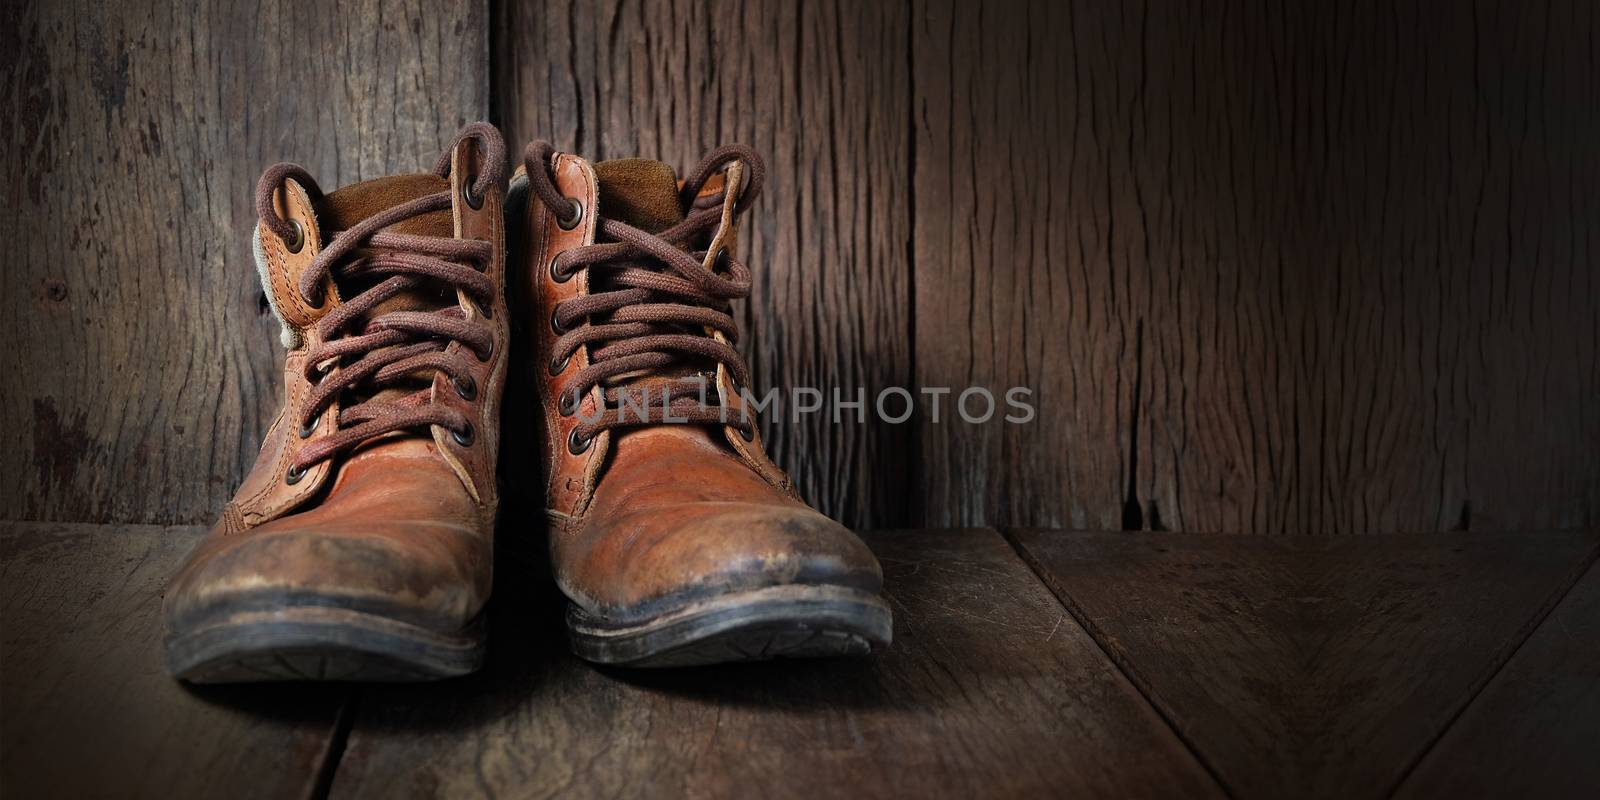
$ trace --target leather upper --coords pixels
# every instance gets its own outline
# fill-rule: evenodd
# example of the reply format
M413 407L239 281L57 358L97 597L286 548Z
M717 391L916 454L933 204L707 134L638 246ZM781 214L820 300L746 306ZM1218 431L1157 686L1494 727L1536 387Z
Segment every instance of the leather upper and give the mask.
M828 584L876 593L881 586L881 571L871 552L852 532L770 483L698 428L664 426L628 432L618 438L611 460L585 515L553 528L551 546L557 581L569 596L587 609L623 623L642 619L676 604L734 591L792 584Z
M172 580L166 598L167 620L174 628L199 625L212 615L274 608L299 598L315 604L366 611L441 630L458 630L476 616L491 591L493 510L473 501L464 491L442 488L460 484L431 441L408 438L383 442L356 452L344 462L326 498L304 511L283 516L247 530L230 533L219 530L204 539Z

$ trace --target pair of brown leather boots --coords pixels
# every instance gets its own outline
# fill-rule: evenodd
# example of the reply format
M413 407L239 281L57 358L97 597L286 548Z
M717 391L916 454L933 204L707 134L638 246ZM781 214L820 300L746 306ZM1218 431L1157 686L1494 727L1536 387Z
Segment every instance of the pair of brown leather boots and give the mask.
M570 603L566 617L573 651L592 661L645 667L766 658L865 653L890 641L891 620L876 559L853 533L808 507L766 454L740 388L750 386L729 301L750 294L750 271L734 254L737 221L762 189L762 161L746 146L718 148L680 182L667 164L640 159L592 163L536 141L507 185L505 144L495 128L479 122L462 129L430 173L379 178L323 194L304 169L283 163L266 171L257 187L254 250L263 289L283 327L285 401L254 465L217 523L173 578L164 600L169 666L175 675L197 683L289 679L420 680L467 674L483 662L497 510L501 416L528 415L537 452L506 454L542 466L552 572ZM500 407L509 370L527 371L537 407ZM513 343L506 294L508 266L528 332Z

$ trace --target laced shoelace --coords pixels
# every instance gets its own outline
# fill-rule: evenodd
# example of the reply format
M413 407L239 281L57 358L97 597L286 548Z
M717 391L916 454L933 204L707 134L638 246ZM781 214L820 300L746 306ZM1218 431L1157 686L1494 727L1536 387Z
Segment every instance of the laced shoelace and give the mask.
M359 388L373 398L340 409L334 432L298 450L287 476L294 483L313 465L344 452L369 439L398 431L437 425L450 430L459 444L469 446L475 433L462 413L430 400L431 389L421 389L396 399L377 399L380 391L422 374L445 373L461 396L471 401L477 394L465 355L468 350L481 362L490 358L494 346L493 329L479 321L469 320L459 304L434 311L395 310L365 319L381 302L428 285L461 290L481 308L490 308L497 290L485 271L493 257L493 245L483 241L387 232L380 229L423 214L452 208L452 191L448 189L389 208L343 231L330 232L331 240L302 274L298 289L307 303L315 307L324 303L324 282L333 275L342 285L375 280L367 289L343 301L314 324L318 342L306 355L305 376L314 386L298 424L301 438L309 438L328 407L346 391ZM476 139L482 150L482 169L467 189L467 203L481 203L488 189L504 180L505 147L497 131L483 122L463 127L432 170L439 177L449 176L451 154L466 138ZM273 207L273 194L286 178L295 178L314 198L322 195L313 178L300 166L281 162L265 171L257 185L256 204L261 224L289 243L303 235L298 226L279 217ZM461 342L463 347L447 353L450 342ZM358 331L352 324L364 320Z
M583 396L595 386L627 373L662 374L698 361L724 364L736 386L749 386L748 367L734 346L738 333L730 301L751 294L751 271L726 249L717 254L713 271L704 268L708 235L719 226L728 192L699 197L707 181L736 161L746 166L745 184L732 211L743 214L761 192L765 166L753 149L743 145L728 145L709 152L684 183L678 201L690 209L683 221L655 235L616 219L597 217L597 243L563 252L549 264L553 279L563 283L581 269L588 269L590 294L557 303L550 322L558 336L552 349L551 374L560 374L578 348L589 346L589 364L571 377L559 393L558 410L564 417L575 413ZM574 453L583 452L598 434L609 429L669 424L733 425L747 441L754 437L754 422L746 415L728 416L723 408L708 405L715 389L703 375L604 387L604 407L597 420L581 415L566 444ZM550 209L574 209L565 219L574 222L582 211L556 187L553 172L554 146L543 140L530 144L523 155L531 189ZM722 333L728 343L712 338L710 331Z

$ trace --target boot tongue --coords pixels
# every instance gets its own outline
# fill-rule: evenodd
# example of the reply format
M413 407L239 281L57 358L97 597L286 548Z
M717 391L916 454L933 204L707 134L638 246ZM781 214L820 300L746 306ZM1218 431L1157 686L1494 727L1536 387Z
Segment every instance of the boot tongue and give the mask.
M448 179L432 174L408 174L379 178L343 187L322 197L316 204L318 219L323 227L334 230L345 230L378 213L408 201L449 189ZM398 232L447 237L453 234L452 218L448 208L405 220L385 229Z
M324 231L344 231L373 216L408 201L449 189L449 180L432 174L413 174L380 178L343 187L321 198L316 204L317 219ZM370 317L396 310L431 310L455 303L455 292L447 287L432 287L399 294L375 308ZM452 215L447 208L406 219L384 228L386 232L451 238L454 231ZM364 281L341 283L339 288L342 295L349 299L382 279Z
M666 230L685 219L679 200L677 176L671 166L662 162L645 159L624 159L595 163L594 168L598 183L600 212L603 217L618 220L653 234Z
M315 205L318 221L326 237L332 232L342 232L375 215L411 200L450 189L448 180L433 174L411 174L380 178L343 187L322 197ZM417 288L399 293L374 307L364 318L371 319L393 311L430 311L455 305L458 301L455 289L447 285L425 282ZM452 212L447 208L411 217L383 228L383 232L450 238L455 234ZM408 379L402 384L389 386L372 395L364 395L360 392L350 400L394 399L427 386L430 380L419 374ZM387 278L381 276L336 280L342 297L349 300ZM353 321L352 326L359 331L361 321Z

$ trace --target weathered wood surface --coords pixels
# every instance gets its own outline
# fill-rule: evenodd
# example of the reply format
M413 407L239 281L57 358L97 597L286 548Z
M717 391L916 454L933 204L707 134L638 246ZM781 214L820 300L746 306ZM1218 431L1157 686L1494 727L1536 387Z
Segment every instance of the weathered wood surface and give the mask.
M0 522L0 788L6 796L143 797L232 796L900 796L1380 796L1400 783L1400 796L1483 795L1593 796L1600 783L1591 759L1600 692L1594 625L1600 614L1599 533L1310 539L1136 534L1014 533L1022 558L992 530L870 534L883 563L897 619L894 647L867 660L788 662L644 672L596 669L567 654L560 603L537 560L502 547L489 665L479 676L439 684L359 687L284 685L184 688L161 669L159 592L200 528Z
M8 243L0 283L0 328L6 338L6 381L0 384L0 515L7 518L131 522L209 522L253 460L259 439L279 406L281 347L256 278L247 240L255 222L251 196L259 172L276 160L297 160L329 187L393 172L426 169L461 123L488 115L486 11L482 2L438 3L421 0L367 0L332 5L306 2L105 3L73 1L24 3L0 31L0 105L7 121L0 136L6 214L0 214L0 238Z
M768 164L766 188L741 229L742 254L755 271L755 291L742 312L742 346L758 389L809 387L853 401L857 388L866 390L869 403L881 387L910 385L912 378L911 270L905 254L910 228L906 20L904 3L797 4L782 0L636 3L622 0L565 0L540 4L502 3L496 54L498 115L510 141L550 138L558 148L596 159L646 157L669 161L683 174L715 146L738 141L755 146ZM886 424L845 412L839 425L824 413L794 417L787 406L763 417L763 431L773 456L790 470L810 501L853 524L868 527L904 524L920 516L920 502L910 492L912 426Z
M1398 797L1505 797L1590 798L1600 795L1600 760L1594 755L1600 738L1600 565L1595 565L1587 573L1465 711L1402 786Z
M267 162L294 157L333 184L424 164L460 122L494 112L515 148L536 135L598 158L652 154L686 166L716 143L744 139L768 155L772 177L744 238L758 277L744 341L760 385L875 393L886 386L1032 388L1039 415L1030 425L951 423L932 424L928 406L903 426L770 414L764 423L775 454L822 509L858 526L980 524L1315 533L1574 528L1600 520L1600 271L1591 221L1600 217L1600 70L1595 69L1600 10L1569 0L1439 5L1126 3L1101 0L972 3L625 2L497 3L470 1L367 0L330 7L290 1L96 4L76 1L24 4L0 36L6 204L0 319L15 380L0 383L0 518L205 523L243 473L277 400L276 344L247 260L250 186Z
M925 525L972 524L1305 534L1580 527L1600 518L1600 274L1594 222L1600 215L1600 72L1594 64L1600 9L1568 0L1439 4L1122 2L1091 0L991 3L915 0L912 11L914 376L925 385L1033 386L1041 415L1034 426L920 427Z
M1106 534L1018 531L1011 535L1038 573L1236 797L1386 797L1600 553L1600 532L1312 538ZM1493 773L1521 770L1517 762L1491 758L1497 743L1484 741L1482 768ZM1593 726L1562 708L1565 727ZM1595 687L1562 682L1569 690L1592 693Z
M333 788L335 797L494 796L882 797L1218 796L1212 779L994 531L877 533L868 539L883 562L896 621L893 647L866 660L759 663L722 668L633 672L594 669L567 654L557 599L530 581L502 580L492 624L494 643L486 673L438 687L376 689L364 693Z
M282 797L306 795L316 784L346 691L337 687L276 686L187 689L167 676L162 661L160 599L164 584L201 533L200 528L0 523L0 782L6 797Z

